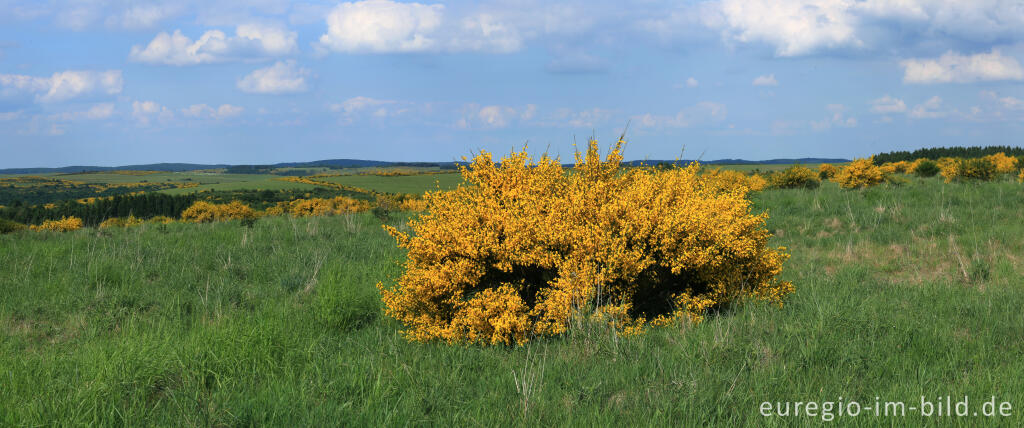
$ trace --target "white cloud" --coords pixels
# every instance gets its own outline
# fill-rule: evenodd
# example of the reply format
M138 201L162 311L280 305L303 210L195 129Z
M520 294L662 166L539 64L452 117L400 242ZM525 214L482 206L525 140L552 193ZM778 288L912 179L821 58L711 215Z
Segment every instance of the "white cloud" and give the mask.
M240 90L250 93L273 94L280 94L304 92L308 89L306 78L310 76L310 71L297 66L294 61L280 61L271 66L255 70L238 81L237 86Z
M778 82L775 77L773 73L769 75L764 75L756 77L752 82L752 85L757 86L778 86Z
M721 0L713 12L705 15L704 23L714 28L719 28L727 41L749 42L762 42L775 46L777 56L797 56L828 48L861 46L863 42L857 37L857 19L849 14L849 9L853 2L846 0L807 0L789 1L767 0Z
M994 49L989 53L981 53L973 55L963 55L950 51L944 54L937 59L910 59L902 61L901 65L905 71L903 82L915 84L948 83L965 83L979 81L1008 80L1024 80L1024 70L1015 58L1002 55L998 49Z
M102 72L90 71L70 71L58 72L49 77L39 77L22 75L0 74L0 94L8 96L23 93L34 94L37 101L42 102L58 102L88 95L104 94L111 95L120 93L123 86L122 72L118 70L110 70Z
M452 18L445 18L445 6L440 4L404 3L387 0L365 0L365 1L339 3L326 17L327 32L319 38L319 47L336 52L374 52L379 53L445 51L476 51L502 53L518 51L522 48L523 39L517 27L502 20L498 14L488 13L478 13Z
M421 104L405 101L388 100L378 99L362 96L357 96L346 100L340 103L332 104L328 106L331 111L340 113L342 123L346 124L353 123L357 118L369 116L376 118L396 117L411 112L428 113L431 109L431 104Z
M871 111L877 113L883 114L898 113L902 113L906 111L906 105L904 101L900 99L892 97L888 94L871 102Z
M23 111L18 111L4 112L0 112L0 121L9 121L17 119L21 117Z
M810 126L811 124L812 129L819 131L830 129L834 126L848 128L857 126L858 122L856 118L845 116L846 108L843 104L830 104L826 106L826 110L830 113L829 117L820 121L811 121Z
M431 50L437 46L432 34L441 26L443 5L426 5L418 3L399 3L388 0L368 0L354 3L342 3L335 7L326 18L328 30L319 40L322 45L332 50L342 52L409 52Z
M155 26L159 23L180 13L182 8L180 4L172 3L167 4L133 4L127 8L110 16L106 20L107 27L119 27L127 29L142 29L151 28Z
M113 103L100 103L92 106L88 109L83 111L66 112L58 114L52 115L49 118L53 120L72 121L70 120L100 120L110 118L116 109Z
M933 96L924 102L916 106L908 113L910 117L918 119L940 118L946 116L947 112L942 111L943 100L938 96Z
M633 117L632 120L639 128L686 128L694 126L716 123L723 121L727 115L727 107L723 104L712 102L701 102L693 106L682 110L673 115L657 115L649 113Z
M534 119L537 114L538 108L535 104L528 104L522 107L518 107L495 105L481 106L477 104L468 104L463 107L463 116L457 120L455 126L458 128L504 128L509 126L516 122L525 122Z
M138 122L141 126L147 126L155 119L164 122L171 120L174 116L173 112L169 109L153 101L133 101L132 106L133 110L132 115Z
M514 52L520 50L523 42L516 28L500 21L497 17L491 14L484 13L463 18L459 30L447 43L447 49L454 51L482 51L498 53Z
M253 24L237 25L234 36L227 36L224 32L217 30L208 31L194 41L177 30L172 35L162 31L144 47L136 45L131 48L130 59L134 61L153 64L186 65L221 62L250 58L261 58L283 56L297 51L297 34L278 27Z
M223 104L216 108L211 107L206 104L195 104L181 110L182 115L186 117L201 119L223 119L238 116L244 111L243 107L227 104Z
M700 86L696 78L691 77L689 78L688 78L686 82L686 86L692 88Z
M554 116L555 121L552 125L560 127L581 128L593 128L611 119L612 113L609 109L593 108L588 110L576 111L569 109L559 109Z
M838 49L887 48L897 41L901 46L914 43L945 42L950 38L979 43L989 43L1024 36L1024 9L1017 0L983 0L963 1L941 0L723 0L715 2L705 2L696 7L685 5L679 9L696 9L704 25L720 31L725 42L763 43L773 47L777 56L797 56ZM676 11L656 20L646 27L663 35L673 29L666 25L675 16L688 14Z
M1024 109L1024 102L1020 99L1011 96L1007 96L999 99L1000 104L1006 109L1013 110L1017 110Z

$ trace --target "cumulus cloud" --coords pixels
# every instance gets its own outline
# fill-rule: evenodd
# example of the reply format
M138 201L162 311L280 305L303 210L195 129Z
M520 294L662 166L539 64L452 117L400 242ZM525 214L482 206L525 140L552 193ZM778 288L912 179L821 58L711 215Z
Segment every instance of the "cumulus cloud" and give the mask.
M216 108L210 106L206 104L194 104L186 108L180 110L182 115L186 117L200 119L223 119L238 116L244 111L243 107L227 104L223 104Z
M386 0L368 0L354 3L341 3L332 10L327 17L327 33L321 36L320 43L324 46L339 52L363 51L370 52L406 52L430 50L435 48L437 43L432 34L441 26L443 5L426 5L418 3L399 3Z
M152 101L133 101L132 106L133 111L132 115L141 126L148 126L154 120L165 122L173 119L174 113L166 107Z
M297 34L278 27L254 24L237 25L234 36L229 36L218 30L207 31L194 41L177 30L172 34L161 32L145 46L136 45L131 48L130 60L145 63L175 65L190 65L230 61L251 58L262 58L283 56L297 51Z
M775 77L773 73L769 75L764 75L756 77L752 82L752 85L757 86L778 86L778 82Z
M308 89L306 78L310 76L310 71L297 66L294 61L279 61L268 67L255 70L238 81L236 86L244 92L266 94L282 94L303 92Z
M121 70L95 71L72 71L56 72L49 77L42 77L8 74L0 74L0 94L7 96L27 93L34 94L37 101L46 103L64 101L84 96L102 94L111 95L120 93L123 87L123 79Z
M705 23L710 26L720 28L726 40L742 42L762 42L774 46L778 56L793 56L805 54L824 48L859 46L863 43L857 36L857 21L849 12L852 2L843 0L812 0L790 1L764 0L722 0L718 5L717 14L705 16Z
M892 97L888 94L871 102L871 111L877 113L883 114L898 113L902 113L906 111L906 105L904 101L900 99Z
M701 102L693 106L682 110L673 115L659 115L648 113L633 117L632 120L639 128L684 128L721 122L727 117L727 107L723 104L712 102Z
M1020 38L1024 33L1024 9L1016 0L983 0L969 1L929 0L720 0L722 1L702 3L699 12L703 25L720 31L723 39L730 43L764 43L774 48L776 55L785 57L806 55L829 50L843 49L880 48L888 46L885 40L931 40L951 38L972 42L988 43L1004 39ZM667 21L676 14L666 14L655 22ZM666 26L648 25L649 28L664 28Z
M402 3L389 0L366 0L355 2L346 2L338 5L326 16L327 32L320 37L319 46L328 50L338 52L371 52L378 53L444 51L466 51L511 52L519 50L522 45L522 39L515 27L502 21L498 16L488 13L471 14L460 18L449 18L445 16L445 6L440 4Z
M994 49L989 53L982 53L971 55L962 55L955 52L949 51L936 59L910 59L900 62L905 72L903 81L913 84L954 83L966 83L980 81L1009 80L1024 80L1024 70L1015 58L1002 55L998 49Z
M939 96L933 96L924 102L913 107L908 114L911 118L920 119L940 118L946 116L948 112L942 111L943 101Z

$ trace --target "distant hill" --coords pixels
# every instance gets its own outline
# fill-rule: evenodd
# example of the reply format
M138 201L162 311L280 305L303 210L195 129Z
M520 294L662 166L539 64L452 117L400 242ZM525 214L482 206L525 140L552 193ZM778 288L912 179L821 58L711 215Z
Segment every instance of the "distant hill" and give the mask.
M113 167L91 166L70 166L54 168L18 168L0 169L0 174L11 174L73 173L130 170L138 170L172 172L177 172L208 169L221 169L246 165L172 163L156 163L158 164L130 165ZM329 159L305 162L288 162L264 165L271 168L295 168L318 167L343 168L374 167L433 167L452 168L465 162L397 162L351 159ZM848 159L814 158L801 158L799 159L775 159L756 161L737 159L725 159L700 162L706 164L716 164L720 165L731 164L749 165L756 164L789 164L798 163L803 164L836 163L850 162ZM641 164L652 165L660 163L675 163L681 165L689 164L692 160L632 160L623 163L632 166L637 166Z

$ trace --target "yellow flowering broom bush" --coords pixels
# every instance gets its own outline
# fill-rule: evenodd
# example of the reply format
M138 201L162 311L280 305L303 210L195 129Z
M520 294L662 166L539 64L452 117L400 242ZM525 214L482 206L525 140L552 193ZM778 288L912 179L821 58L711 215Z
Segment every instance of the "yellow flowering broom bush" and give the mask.
M77 217L72 216L70 217L63 217L59 220L46 220L40 225L34 225L30 226L31 230L36 231L48 231L65 232L77 230L83 227L83 221Z
M182 212L181 217L183 221L201 223L216 221L241 220L253 220L259 218L260 213L239 201L233 201L227 204L216 204L203 201L198 201Z
M842 188L849 189L864 188L876 185L881 183L885 180L885 175L880 167L876 166L871 158L854 159L850 164L842 168L834 177L834 181Z
M820 180L830 180L839 172L839 168L832 164L824 163L819 166L819 170L818 174Z
M1007 174L1015 172L1017 168L1016 169L1017 158L1009 156L1002 152L992 154L983 158L993 164L998 174Z
M809 168L799 165L793 165L781 171L775 172L770 175L768 179L769 186L773 188L786 189L806 188L810 189L817 188L820 184L819 174Z
M371 207L368 202L342 196L329 199L321 198L299 199L291 201L280 202L266 210L266 215L277 215L290 214L294 217L303 217L333 215L362 212L367 210Z
M750 191L760 191L766 189L768 182L758 174L748 175L738 171L716 168L703 171L701 178L710 187L714 187L720 190L727 190L744 188Z
M941 173L947 183L956 180L971 180L990 181L995 179L998 175L997 166L987 158L958 159L957 158L950 161L944 164L940 163Z
M428 211L410 222L412 234L384 226L408 252L402 276L390 288L378 283L387 315L404 323L406 337L419 341L442 340L451 343L522 344L537 336L557 336L566 332L571 317L584 312L609 322L627 334L642 331L646 325L684 320L699 322L707 311L749 296L780 304L794 288L791 283L776 279L788 255L783 248L767 247L770 234L765 228L766 213L752 214L746 185L727 188L701 177L699 164L659 171L653 168L620 169L622 143L621 139L602 162L596 142L591 141L585 154L577 153L575 170L567 174L558 160L545 156L534 162L524 150L502 158L499 167L488 152L481 152L462 173L467 183L451 191L427 193Z

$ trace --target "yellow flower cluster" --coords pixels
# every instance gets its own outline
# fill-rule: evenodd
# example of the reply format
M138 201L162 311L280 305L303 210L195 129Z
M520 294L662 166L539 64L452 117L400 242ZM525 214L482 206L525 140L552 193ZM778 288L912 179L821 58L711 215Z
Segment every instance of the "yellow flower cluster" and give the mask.
M1017 159L1013 157L1009 156L1002 152L1000 152L983 158L994 165L997 173L1002 174L1012 173L1016 171L1017 167Z
M775 172L769 175L768 181L768 185L773 188L785 189L804 188L817 188L820 184L819 174L809 168L799 165L794 165L781 171Z
M821 180L830 180L839 172L839 168L832 164L824 163L819 166L819 171L818 175Z
M874 165L872 158L865 158L861 159L856 159L841 169L833 179L841 188L852 189L869 187L879 184L884 181L885 175L882 169Z
M137 226L143 224L142 220L137 218L130 214L127 218L121 218L115 217L109 218L100 223L99 228L102 229L114 227L130 227Z
M412 211L416 212L420 211L424 211L428 208L428 204L425 199L415 198L407 198L400 201L397 205L397 209L400 211Z
M334 215L366 211L370 208L370 204L366 202L342 196L340 196L330 199L319 198L303 199L299 199L288 202L280 202L266 210L266 215L280 215L289 214L295 217L301 217Z
M994 180L1000 175L999 168L989 157L967 159L957 158L946 158L940 159L940 164L941 174L947 183L956 180L971 179L975 180L988 181Z
M907 173L912 171L913 164L907 161L899 161L897 162L888 162L880 166L880 168L884 174Z
M936 161L940 170L940 175L944 178L946 182L950 182L958 176L959 162L958 158L944 157Z
M716 168L703 171L700 177L708 188L712 188L724 191L732 190L751 191L760 191L765 189L768 184L768 180L757 174L747 175L739 171Z
M621 169L621 139L602 162L596 141L590 141L586 153L577 153L574 171L566 175L559 160L545 156L534 162L525 150L503 157L498 166L488 152L481 152L462 173L467 183L451 191L427 193L428 212L410 222L412 234L384 226L408 252L403 274L392 288L378 283L387 314L406 325L405 336L416 341L441 340L451 343L522 344L537 336L554 336L566 333L571 317L589 309L592 316L610 320L625 333L641 332L645 325L670 323L682 319L700 321L707 310L749 296L780 304L794 288L791 283L777 279L787 255L784 248L768 248L767 214L753 214L745 185L723 187L719 179L702 179L699 164L665 170L650 168Z
M48 220L37 226L35 225L30 226L30 229L34 231L48 231L65 232L77 230L83 227L83 221L77 217L72 216L70 217L63 217L59 220Z
M1021 169L1021 170L1018 176L1018 181L1022 183L1024 183L1024 169Z
M259 212L238 201L233 201L227 204L215 204L203 201L198 201L182 212L181 217L183 221L201 223L216 221L224 221L237 219L241 220L246 219L254 219L260 216Z

